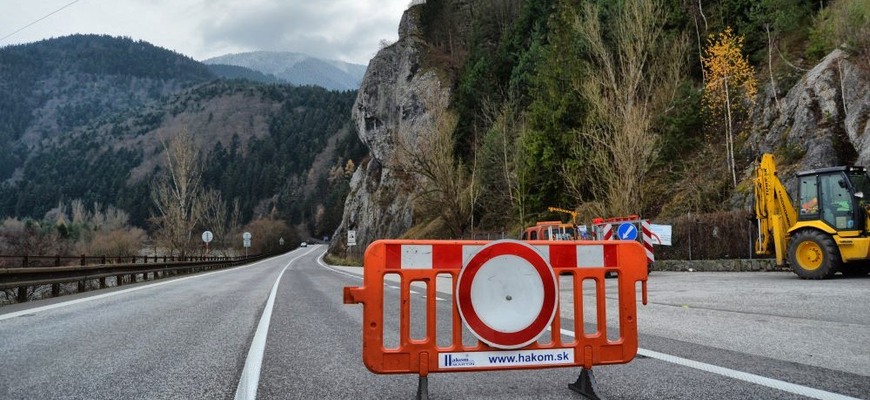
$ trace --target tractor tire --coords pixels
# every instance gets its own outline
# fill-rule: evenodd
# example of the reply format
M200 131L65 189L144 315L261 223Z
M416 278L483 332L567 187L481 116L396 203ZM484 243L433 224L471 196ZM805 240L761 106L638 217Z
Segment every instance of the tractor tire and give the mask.
M801 230L794 234L788 246L788 257L792 270L802 279L829 279L842 267L842 261L840 253L835 241L831 236L823 232L815 230Z

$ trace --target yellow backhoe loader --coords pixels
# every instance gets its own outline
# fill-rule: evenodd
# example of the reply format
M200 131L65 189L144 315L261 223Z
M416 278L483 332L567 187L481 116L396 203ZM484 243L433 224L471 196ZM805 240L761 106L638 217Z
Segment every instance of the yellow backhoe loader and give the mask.
M756 167L755 190L755 211L759 229L755 252L760 255L775 255L777 265L783 266L787 263L798 276L804 279L828 279L838 272L848 275L863 275L870 272L870 218L868 212L870 192L870 180L864 167L844 166L816 169L797 173L799 210L794 208L784 186L778 177L773 155L765 153Z

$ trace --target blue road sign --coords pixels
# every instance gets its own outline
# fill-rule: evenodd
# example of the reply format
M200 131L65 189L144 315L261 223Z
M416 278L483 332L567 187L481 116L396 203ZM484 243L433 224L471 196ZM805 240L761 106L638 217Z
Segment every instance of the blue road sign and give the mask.
M617 238L620 240L636 240L638 235L638 231L636 226L631 223L623 223L618 227L617 232Z

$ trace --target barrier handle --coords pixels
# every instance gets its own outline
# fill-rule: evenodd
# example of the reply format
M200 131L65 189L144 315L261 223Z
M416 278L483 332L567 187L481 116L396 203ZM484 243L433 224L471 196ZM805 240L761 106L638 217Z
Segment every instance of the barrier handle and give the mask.
M364 303L364 287L343 287L343 304L357 304Z

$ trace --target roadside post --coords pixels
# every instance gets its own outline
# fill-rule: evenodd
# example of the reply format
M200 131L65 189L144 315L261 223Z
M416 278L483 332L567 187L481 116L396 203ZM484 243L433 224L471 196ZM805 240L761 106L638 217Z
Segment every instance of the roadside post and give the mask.
M636 283L641 281L643 304L646 304L647 261L643 246L635 241L591 241L579 242L498 240L493 242L470 241L382 240L371 244L365 252L362 287L344 287L344 304L363 304L363 362L370 371L380 374L419 374L417 399L428 399L428 374L436 372L464 372L571 367L582 367L578 379L568 387L589 398L596 399L593 366L626 363L634 359L638 349ZM436 295L436 280L450 278L452 321L448 329L436 326L438 302L444 300ZM384 331L385 288L399 286L399 333ZM573 314L563 315L560 302L560 293L573 301ZM608 317L606 302L618 295L618 315ZM411 302L425 301L425 320L417 311L411 319ZM616 288L605 286L605 274L615 274L618 280ZM425 337L411 337L411 324L425 328ZM463 329L471 332L477 340L472 346L463 342ZM594 319L584 320L584 306L594 310ZM608 333L608 322L618 321L618 332ZM384 338L397 336L399 344L386 345ZM562 338L563 329L575 331L574 338ZM563 326L562 318L571 319L574 326ZM595 332L587 331L585 324L595 324ZM563 287L560 279L571 282Z
M245 257L249 256L248 255L248 248L251 247L251 242L252 236L250 232L244 232L242 236L243 236L243 245L245 249Z
M355 230L348 230L347 233L347 240L348 254L355 254L350 251L354 248L353 247L357 245L356 232Z
M205 241L206 251L205 253L207 257L209 254L209 244L213 239L213 232L207 230L202 233L202 239L204 243Z

